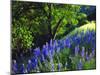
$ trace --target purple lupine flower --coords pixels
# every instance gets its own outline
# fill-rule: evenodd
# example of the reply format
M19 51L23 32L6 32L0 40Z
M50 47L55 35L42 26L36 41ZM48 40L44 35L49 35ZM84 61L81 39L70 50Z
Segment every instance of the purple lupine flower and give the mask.
M87 51L86 53L86 58L87 62L89 60L89 56Z
M49 49L49 45L47 41L46 44L46 46L45 44L47 51Z
M31 60L28 60L27 68L27 72L30 72L32 68L32 64Z
M61 71L62 64L60 63L58 63L58 71Z
M95 56L95 50L96 49L92 48L92 55Z
M85 55L85 47L82 47L81 56L84 57Z
M60 51L60 47L57 47L57 48L56 52L59 53Z
M77 69L80 70L82 70L83 66L83 65L81 58L77 65Z
M50 52L53 56L55 53L55 52L53 44L53 40L51 38L50 43L49 52L50 50L49 54Z
M39 46L38 48L34 49L34 55L37 57L39 57L41 53L40 50Z
M19 72L18 71L18 66L15 59L14 61L13 59L12 69L14 72L15 73Z
M68 39L65 39L64 43L66 47L70 48L71 45L70 40L71 39L66 38Z
M80 44L81 42L81 37L77 36L77 44Z
M96 49L92 48L92 51L89 56L89 60L91 60L95 55L95 50Z
M62 40L61 43L61 49L63 50L65 46L64 45L64 40Z
M56 49L58 45L57 40L54 40L53 47L53 49L57 50Z
M64 47L66 47L66 41L65 40L63 41Z
M90 35L89 34L88 41L89 43L90 41L92 36Z
M44 57L47 57L48 55L48 51L45 45L43 45L42 54L43 52Z
M53 44L53 49L56 49L56 45L55 40Z
M58 46L61 46L62 41L60 40L58 40Z
M79 52L79 45L75 46L75 56L77 56Z
M49 52L49 56L54 56L55 52L56 51L52 48L54 47L50 48Z
M25 67L23 63L20 67L20 73L25 73Z
M34 57L31 59L32 64L32 68L35 69L37 67L38 63L38 59Z
M56 47L60 47L61 50L63 50L65 46L63 44L64 41L63 40L59 40L58 42L58 46Z
M40 61L43 62L45 62L45 59L43 54L42 53Z

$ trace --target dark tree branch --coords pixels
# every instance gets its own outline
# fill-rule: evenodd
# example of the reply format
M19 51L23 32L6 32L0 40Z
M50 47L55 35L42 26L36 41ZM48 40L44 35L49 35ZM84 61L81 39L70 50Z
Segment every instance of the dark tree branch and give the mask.
M57 31L60 26L61 23L64 17L64 16L60 18L54 29L52 38L54 39Z

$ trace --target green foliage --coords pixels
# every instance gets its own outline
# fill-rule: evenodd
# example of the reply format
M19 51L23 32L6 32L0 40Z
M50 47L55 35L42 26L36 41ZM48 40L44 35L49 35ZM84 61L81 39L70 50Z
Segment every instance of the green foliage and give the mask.
M19 48L26 49L31 48L32 44L32 42L33 38L31 33L28 29L27 27L23 26L15 27L18 25L15 25L12 30L12 39L13 37L12 42L12 48Z
M96 67L96 60L95 59L91 59L90 61L85 62L83 68L88 70L89 69L95 69Z
M96 31L96 26L95 21L92 21L86 24L81 26L82 27L76 28L74 29L76 30L74 30L67 35L68 36L72 36L77 33L80 34L80 32L84 31L84 33L88 30L93 31L91 30Z

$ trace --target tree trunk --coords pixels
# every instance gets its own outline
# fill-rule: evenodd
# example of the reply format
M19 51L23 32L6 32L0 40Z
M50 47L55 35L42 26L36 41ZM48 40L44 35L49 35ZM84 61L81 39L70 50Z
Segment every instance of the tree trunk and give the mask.
M51 8L52 4L48 4L49 11L48 20L48 33L49 31L48 35L49 33L48 38L49 42L50 40L51 38L52 40L52 35L51 22L51 15L52 17L51 12L52 14Z

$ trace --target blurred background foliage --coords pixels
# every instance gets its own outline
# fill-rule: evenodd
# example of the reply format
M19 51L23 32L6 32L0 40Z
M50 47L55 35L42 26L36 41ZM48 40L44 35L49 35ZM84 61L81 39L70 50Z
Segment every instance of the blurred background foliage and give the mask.
M61 39L65 36L70 32L72 31L77 27L79 27L87 23L88 23L93 20L95 21L96 19L95 10L96 10L94 6L92 6L80 5L62 4L44 3L28 2L16 1L12 1L12 23L11 27L12 27L11 31L12 35L12 44L11 42L13 57L19 56L18 55L18 53L28 53L30 48L34 48L38 47L42 48L43 44L47 43L45 42L50 42L51 39Z

